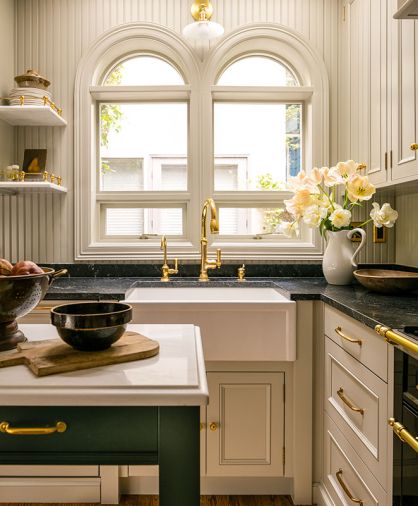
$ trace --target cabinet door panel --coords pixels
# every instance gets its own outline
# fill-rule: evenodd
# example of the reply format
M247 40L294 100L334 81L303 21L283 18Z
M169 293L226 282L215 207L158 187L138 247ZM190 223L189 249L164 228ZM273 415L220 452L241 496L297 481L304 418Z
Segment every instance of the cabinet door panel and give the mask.
M283 460L284 432L284 373L208 373L210 400L207 412L207 475L248 476L282 476L284 471Z
M418 151L411 150L411 144L418 142L418 96L417 92L418 80L418 22L410 20L395 20L393 24L394 37L392 50L393 54L393 122L392 139L393 153L392 180L397 181L408 180L418 177Z
M385 183L387 175L385 157L388 138L387 133L387 47L386 38L387 6L385 1L377 0L353 0L350 5L349 21L350 55L349 59L350 75L350 143L349 156L357 161L366 163L371 181L375 184Z

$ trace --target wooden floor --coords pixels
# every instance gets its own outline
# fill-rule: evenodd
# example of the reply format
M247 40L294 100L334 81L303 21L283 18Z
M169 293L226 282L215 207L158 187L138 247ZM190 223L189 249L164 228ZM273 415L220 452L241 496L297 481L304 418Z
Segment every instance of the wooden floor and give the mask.
M202 496L200 506L293 506L293 503L289 497L285 496ZM157 496L136 496L130 495L128 496L122 496L119 506L158 506L159 502ZM27 503L0 503L0 506L96 506L98 503L86 503L82 504L64 503L55 504Z

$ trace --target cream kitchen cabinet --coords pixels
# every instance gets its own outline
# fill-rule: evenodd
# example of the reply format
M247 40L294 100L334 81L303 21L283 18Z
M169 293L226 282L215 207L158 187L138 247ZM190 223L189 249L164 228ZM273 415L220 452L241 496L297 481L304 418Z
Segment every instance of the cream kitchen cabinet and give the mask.
M362 500L364 505L386 505L387 497L391 497L391 437L387 422L392 412L390 363L388 345L371 329L331 307L325 305L324 314L324 345L325 363L324 380L323 447L323 483L329 498L337 505L349 503L355 499Z
M418 21L406 19L402 20L391 20L392 48L392 138L391 182L403 182L418 178L418 96L417 92L418 82ZM391 10L397 10L397 0L391 0Z
M276 372L207 372L210 400L206 416L206 446L207 476L283 476L285 467L284 422L284 373Z
M379 188L418 179L418 98L416 91L418 84L418 22L413 20L395 20L392 15L397 9L397 0L349 0L344 4L340 33L340 56L341 63L339 75L340 101L340 158L348 157L367 164L367 171L371 181Z
M388 115L389 107L387 88L388 70L387 33L387 0L352 0L346 5L344 19L342 28L345 32L346 42L344 42L348 55L341 63L343 68L342 72L349 75L341 76L343 80L347 79L349 86L346 91L350 95L348 103L345 107L349 107L349 130L345 134L345 146L348 157L367 164L367 171L373 183L378 184L385 183L387 178ZM346 122L346 118L342 116L341 121Z

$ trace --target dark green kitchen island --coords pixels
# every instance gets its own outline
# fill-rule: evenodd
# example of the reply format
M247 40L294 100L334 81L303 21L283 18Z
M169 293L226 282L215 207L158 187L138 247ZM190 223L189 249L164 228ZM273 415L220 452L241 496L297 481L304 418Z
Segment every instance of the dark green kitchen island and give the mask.
M132 325L128 328L160 342L160 355L145 360L38 378L22 365L0 370L0 465L79 465L98 464L105 465L150 464L159 466L160 506L198 506L200 494L199 449L199 407L208 403L208 394L199 328L190 325ZM27 325L22 327L31 341L55 337L55 329L48 325ZM39 429L40 434L34 434L34 429ZM25 434L27 428L31 434Z

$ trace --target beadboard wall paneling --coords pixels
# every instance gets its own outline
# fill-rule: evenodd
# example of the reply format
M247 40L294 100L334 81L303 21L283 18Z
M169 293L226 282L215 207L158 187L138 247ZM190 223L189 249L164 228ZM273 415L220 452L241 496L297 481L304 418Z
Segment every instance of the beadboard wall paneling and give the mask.
M0 97L6 97L13 85L14 71L14 39L15 13L13 0L0 0L0 45L2 54L0 61ZM10 250L10 246L15 236L11 232L12 228L10 217L10 213L12 209L10 197L4 198L0 198L0 257L7 257ZM0 168L3 168L15 162L14 155L14 128L0 120Z
M414 193L401 193L396 196L396 208L399 213L399 217L396 226L396 261L398 264L418 267L418 226L417 222L418 212L418 189L414 189Z
M152 22L164 25L180 33L182 28L191 21L190 10L192 0L16 0L16 57L15 72L21 72L28 68L34 68L50 79L54 99L63 109L63 113L68 122L67 128L17 128L15 135L15 156L17 162L22 163L24 148L48 148L47 169L63 176L63 183L68 187L69 193L63 196L47 195L16 197L2 197L0 201L2 212L0 218L1 239L4 251L3 255L12 259L29 258L39 262L71 262L74 258L74 246L73 141L73 89L77 65L88 46L105 31L116 25L129 22ZM227 32L250 22L272 22L286 25L302 33L322 55L329 73L331 84L330 108L331 112L331 162L337 161L337 105L338 39L337 34L340 2L336 0L214 0L214 20L223 24Z

